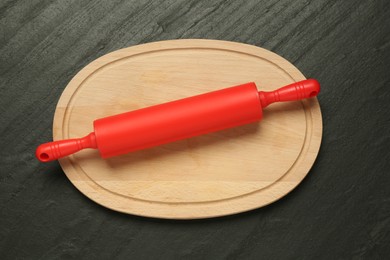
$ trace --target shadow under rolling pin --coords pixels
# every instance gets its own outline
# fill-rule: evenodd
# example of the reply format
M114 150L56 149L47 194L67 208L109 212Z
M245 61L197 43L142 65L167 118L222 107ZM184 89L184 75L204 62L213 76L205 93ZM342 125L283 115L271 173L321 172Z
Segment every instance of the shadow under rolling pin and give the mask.
M98 149L102 158L106 158L131 152L191 137L262 120L262 109L275 102L299 100L316 96L320 90L319 82L313 79L308 79L288 85L271 92L258 91L256 85L252 82L191 97L124 113L95 120L93 124L95 131L82 138L63 140L41 144L36 150L36 158L42 162L52 161L72 154L86 148Z

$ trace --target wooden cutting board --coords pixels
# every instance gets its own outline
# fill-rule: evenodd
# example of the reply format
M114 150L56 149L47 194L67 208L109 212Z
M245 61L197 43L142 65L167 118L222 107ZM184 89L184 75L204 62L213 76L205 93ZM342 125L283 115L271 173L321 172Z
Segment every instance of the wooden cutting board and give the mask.
M81 192L94 201L113 210L136 215L162 218L183 219L205 218L232 214L258 208L280 199L300 183L312 166L319 150L322 134L322 122L320 108L316 97L304 101L275 104L264 110L264 119L260 122L176 142L108 159L101 159L97 150L85 150L59 161L68 178ZM53 128L54 140L82 137L93 131L92 120L99 118L248 82L255 82L260 90L269 91L305 78L296 67L276 54L261 48L244 44L212 40L173 40L139 45L110 53L92 62L78 73L64 90L56 109Z

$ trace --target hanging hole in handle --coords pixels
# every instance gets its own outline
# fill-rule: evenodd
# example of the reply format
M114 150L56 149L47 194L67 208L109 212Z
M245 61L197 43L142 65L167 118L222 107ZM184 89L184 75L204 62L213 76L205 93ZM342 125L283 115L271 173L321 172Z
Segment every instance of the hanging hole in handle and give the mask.
M44 161L47 161L49 159L49 155L46 153L41 153L40 155L40 159Z

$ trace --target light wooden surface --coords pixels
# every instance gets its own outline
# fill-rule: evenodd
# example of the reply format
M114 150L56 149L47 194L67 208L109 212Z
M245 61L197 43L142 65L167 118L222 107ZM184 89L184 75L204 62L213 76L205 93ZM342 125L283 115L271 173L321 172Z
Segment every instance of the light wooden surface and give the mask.
M264 118L261 122L218 132L104 160L100 158L97 150L86 150L59 161L68 178L85 195L96 202L111 209L131 214L163 218L186 219L211 217L232 214L264 206L284 196L301 182L314 162L319 149L322 133L322 121L318 100L314 99L273 105L264 110ZM54 140L84 136L93 130L92 123L94 119L248 82L254 81L260 90L272 90L295 81L304 79L303 75L291 64L276 54L254 46L224 41L204 40L174 40L141 45L116 51L93 61L76 75L64 91L56 109L53 130Z

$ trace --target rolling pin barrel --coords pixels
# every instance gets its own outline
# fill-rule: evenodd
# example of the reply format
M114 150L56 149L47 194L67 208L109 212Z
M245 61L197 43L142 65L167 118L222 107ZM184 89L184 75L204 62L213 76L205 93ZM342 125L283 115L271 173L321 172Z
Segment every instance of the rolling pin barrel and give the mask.
M224 89L179 100L137 110L122 114L100 119L94 121L94 128L98 146L102 157L105 158L142 149L202 134L257 121L261 119L262 115L262 111L257 88L254 82L242 85Z
M249 83L187 98L141 109L100 119L94 120L94 132L83 138L57 141L43 144L37 148L36 155L39 160L44 162L54 160L71 154L85 148L97 148L103 158L114 156L186 138L258 121L262 119L262 109L274 102L298 100L316 96L320 90L319 83L313 79L309 79L291 84L271 92L258 91L254 83Z

